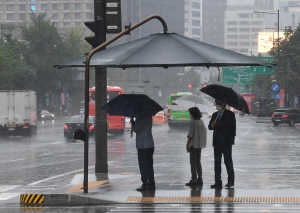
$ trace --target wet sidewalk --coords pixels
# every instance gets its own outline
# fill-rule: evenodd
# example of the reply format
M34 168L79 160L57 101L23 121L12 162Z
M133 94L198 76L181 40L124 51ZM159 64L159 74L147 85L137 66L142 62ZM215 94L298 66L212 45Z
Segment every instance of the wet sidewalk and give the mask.
M275 184L269 189L259 189L254 182L244 181L237 181L234 189L226 189L223 182L223 188L217 190L209 188L213 181L204 180L204 185L186 186L184 180L177 180L161 175L156 175L156 190L147 190L140 192L135 189L141 186L140 175L136 174L124 173L126 174L116 174L108 175L109 180L97 180L96 174L89 174L89 188L88 193L83 193L82 186L83 175L75 175L72 181L72 185L66 188L61 192L50 194L43 194L44 198L40 198L39 202L33 202L34 193L23 195L21 203L40 203L44 205L82 205L118 203L217 203L229 203L300 203L300 190L298 189L280 187L285 183ZM82 183L75 185L77 182Z

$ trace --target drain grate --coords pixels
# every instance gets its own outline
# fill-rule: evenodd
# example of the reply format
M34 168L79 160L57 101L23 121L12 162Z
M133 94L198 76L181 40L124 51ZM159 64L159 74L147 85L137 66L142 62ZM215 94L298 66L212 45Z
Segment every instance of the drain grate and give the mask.
M162 203L186 203L201 202L205 203L224 202L245 203L299 203L300 201L300 197L169 197L165 196L151 197L144 197L132 196L127 198L126 202L131 203L145 202Z

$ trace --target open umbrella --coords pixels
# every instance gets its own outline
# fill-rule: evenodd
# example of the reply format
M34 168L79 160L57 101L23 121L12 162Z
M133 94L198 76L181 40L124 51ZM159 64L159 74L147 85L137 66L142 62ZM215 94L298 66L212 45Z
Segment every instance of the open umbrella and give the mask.
M117 67L125 69L131 67L164 67L201 66L212 67L235 66L269 66L270 62L263 61L225 49L218 47L196 40L185 37L175 33L167 32L169 33L157 33L126 43L97 52L91 58L90 63L90 67ZM85 67L86 56L53 66L58 68L67 67Z
M131 118L141 116L139 115L153 116L158 112L164 109L156 102L150 98L146 95L142 94L121 94L107 103L101 108L104 110L110 115L117 115L129 117Z
M248 114L250 114L249 111L248 106L244 98L238 93L231 88L220 85L214 84L212 84L200 89L200 91L214 98L219 101L224 103L236 109L244 112Z
M194 106L198 107L201 112L204 113L212 113L216 110L215 109L212 103L207 99L199 96L193 95L185 95L187 96L182 96L176 99L175 102L177 104L180 106L187 108L194 107Z

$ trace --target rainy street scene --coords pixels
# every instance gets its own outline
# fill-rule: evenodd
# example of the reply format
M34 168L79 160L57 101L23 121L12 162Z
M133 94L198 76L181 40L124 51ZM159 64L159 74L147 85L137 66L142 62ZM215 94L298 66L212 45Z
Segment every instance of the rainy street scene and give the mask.
M35 212L58 213L69 212L82 213L127 212L195 212L231 213L264 212L300 212L300 125L299 82L300 0L71 0L67 1L35 0L1 0L0 5L0 180L0 212L7 213Z

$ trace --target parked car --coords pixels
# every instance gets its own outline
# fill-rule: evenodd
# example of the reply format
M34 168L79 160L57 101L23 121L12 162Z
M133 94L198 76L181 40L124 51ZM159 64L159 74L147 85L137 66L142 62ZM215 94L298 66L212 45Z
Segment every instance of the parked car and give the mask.
M38 113L38 118L42 119L43 120L48 119L52 119L53 121L54 117L54 114L51 113L47 110L39 110Z
M272 115L272 121L275 126L277 126L281 123L286 123L290 125L290 126L294 126L295 123L300 123L300 112L298 109L292 108L287 108L283 109L277 109Z
M74 139L74 133L77 129L84 130L84 116L82 115L75 115L70 118L64 126L64 137L66 141L71 140L69 139ZM95 117L93 116L89 116L89 136L94 136L95 121Z
M164 111L160 111L156 114L154 114L156 115L152 117L153 119L153 124L166 124L167 122L167 118L164 114Z

